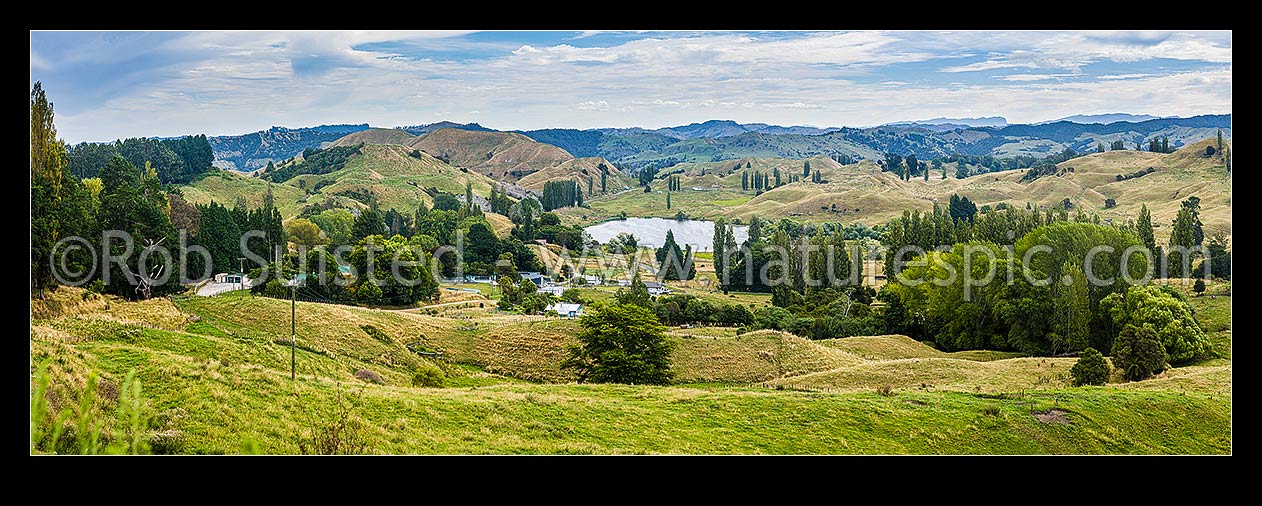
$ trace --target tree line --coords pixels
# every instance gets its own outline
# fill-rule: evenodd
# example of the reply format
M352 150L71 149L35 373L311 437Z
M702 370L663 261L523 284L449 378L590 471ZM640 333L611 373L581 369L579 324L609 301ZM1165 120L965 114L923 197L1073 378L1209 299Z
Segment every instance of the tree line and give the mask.
M130 138L109 143L82 143L68 148L67 170L73 175L80 178L97 178L100 170L116 156L120 156L136 167L152 167L161 183L169 185L183 184L193 181L203 174L216 170L212 165L214 158L213 150L204 134L170 139Z
M582 191L577 180L562 180L560 181L551 181L545 182L542 194L540 201L544 211L549 211L560 208L567 207L582 207L584 202Z

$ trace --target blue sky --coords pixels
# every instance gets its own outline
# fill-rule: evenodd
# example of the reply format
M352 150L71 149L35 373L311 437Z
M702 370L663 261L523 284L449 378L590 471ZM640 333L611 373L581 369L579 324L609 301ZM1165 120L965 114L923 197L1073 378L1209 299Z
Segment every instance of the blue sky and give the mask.
M1071 115L1119 112L1180 116L1231 112L1231 32L884 32L436 32L278 32L240 31L232 32L31 32L30 81L41 81L55 105L58 133L69 142L112 140L125 137L247 133L276 125L294 127L339 123L366 123L385 127L441 121L476 122L497 129L640 127L654 128L717 119L790 125L859 126L938 117L1004 116L1011 122L1037 122Z

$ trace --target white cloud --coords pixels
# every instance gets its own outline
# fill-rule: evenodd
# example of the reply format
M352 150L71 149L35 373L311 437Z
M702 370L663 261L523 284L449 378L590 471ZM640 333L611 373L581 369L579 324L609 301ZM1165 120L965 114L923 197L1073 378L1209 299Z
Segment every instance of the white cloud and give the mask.
M1141 73L1132 73L1130 74L1109 74L1096 76L1096 79L1103 80L1115 80L1136 79L1148 77L1151 77L1155 74Z
M942 72L952 73L967 72L972 72L1016 68L1038 68L1037 65L1031 62L1014 62L1003 59L991 59L964 65L948 67L939 70Z
M1100 61L1127 63L1161 58L1212 63L1229 63L1231 59L1231 43L1230 32L1147 32L1119 31L1115 32L1003 32L1000 37L998 32L950 34L949 38L961 43L970 43L995 49L987 60L968 64L945 67L941 72L969 72L1013 68L1022 68L1079 71L1083 66Z
M996 79L1015 82L1025 82L1040 81L1058 79L1069 77L1075 77L1080 75L1066 73L1064 74L1014 74L999 76L992 76Z
M497 56L448 60L364 49L365 43L402 41L459 49L464 42L453 34L362 32L225 32L188 34L144 49L136 42L127 48L180 56L136 75L132 81L84 107L70 107L54 93L56 80L44 80L58 106L58 129L71 142L142 135L215 134L243 133L275 125L297 126L345 122L392 126L447 119L505 129L667 126L718 118L778 124L865 125L909 117L1005 116L1011 121L1036 121L1093 111L1125 110L1160 115L1185 115L1231 111L1230 34L1130 33L861 32L757 35L732 33L651 34L597 48L535 41L504 45ZM1128 73L1128 59L1154 54L1155 49L1202 63L1191 70L1153 71L1152 64ZM79 63L52 59L41 48L31 47L33 80L38 69L72 67ZM940 73L898 64L934 60L951 63ZM1019 69L1009 74L969 82L969 72ZM1112 60L1108 75L1093 75L1084 62ZM106 58L123 58L116 50L86 48L83 52ZM987 59L970 63L959 60L964 53Z

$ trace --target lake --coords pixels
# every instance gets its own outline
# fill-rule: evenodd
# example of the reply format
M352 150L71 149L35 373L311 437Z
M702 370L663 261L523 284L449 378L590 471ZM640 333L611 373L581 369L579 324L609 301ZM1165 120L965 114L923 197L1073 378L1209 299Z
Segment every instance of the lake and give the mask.
M665 241L667 231L673 231L676 242L682 247L692 245L694 251L711 251L713 247L714 222L701 220L688 220L680 221L662 218L628 218L624 220L614 220L583 228L591 237L603 244L607 242L619 233L631 233L637 238L639 246L661 247ZM748 226L739 225L734 227L735 242L739 245L748 238Z

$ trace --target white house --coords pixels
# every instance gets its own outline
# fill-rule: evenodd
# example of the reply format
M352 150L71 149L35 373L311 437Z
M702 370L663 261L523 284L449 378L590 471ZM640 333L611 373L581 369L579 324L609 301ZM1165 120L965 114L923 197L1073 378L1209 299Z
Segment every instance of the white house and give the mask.
M242 274L232 273L222 273L214 275L214 283L224 283L241 284L243 279Z
M538 288L537 293L542 294L547 293L559 297L564 293L565 287L557 285L548 285Z
M652 281L643 283L647 290L650 295L657 296L671 293L670 289L661 283Z
M562 317L573 318L582 315L582 305L575 303L554 303L546 307L544 311L553 311Z

